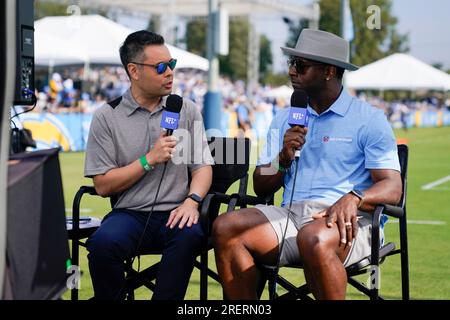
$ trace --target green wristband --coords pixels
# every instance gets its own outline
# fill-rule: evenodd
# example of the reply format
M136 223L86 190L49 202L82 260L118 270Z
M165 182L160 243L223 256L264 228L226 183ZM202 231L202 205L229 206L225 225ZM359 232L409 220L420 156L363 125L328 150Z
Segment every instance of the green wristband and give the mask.
M279 162L275 160L276 161L273 161L271 165L276 168L277 172L282 172L283 174L286 170L286 168L279 163Z
M281 152L280 152L274 162L275 166L277 167L277 171L280 172L284 173L289 167L290 169L290 164L286 167L280 164L280 158Z
M145 155L144 155L139 158L139 159L142 166L144 170L148 172L149 171L153 168L148 162Z

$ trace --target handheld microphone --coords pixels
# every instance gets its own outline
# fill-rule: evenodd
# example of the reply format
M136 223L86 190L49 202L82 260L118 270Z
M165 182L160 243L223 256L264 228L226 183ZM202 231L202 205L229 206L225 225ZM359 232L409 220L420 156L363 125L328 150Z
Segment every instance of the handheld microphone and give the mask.
M178 128L178 124L180 116L180 112L183 104L183 98L176 94L172 94L168 96L166 101L166 105L163 112L161 122L161 127L166 130L168 136L172 135L174 130Z
M308 101L308 97L305 91L301 90L295 90L291 97L291 106L288 121L288 123L291 127L298 126L302 128L308 126L309 114L307 110ZM295 151L295 156L297 159L300 155L300 150Z

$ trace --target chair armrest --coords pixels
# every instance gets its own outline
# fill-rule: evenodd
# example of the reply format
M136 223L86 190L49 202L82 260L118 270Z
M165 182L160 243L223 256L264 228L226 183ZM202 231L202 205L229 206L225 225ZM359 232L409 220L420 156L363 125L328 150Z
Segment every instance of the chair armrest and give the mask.
M248 195L241 195L243 196L236 195L240 198L238 200L238 204L239 206L250 205L265 204L269 203L270 199L269 198L265 199L259 197Z
M85 194L87 193L91 195L98 195L98 193L96 191L94 186L82 186L80 187L78 192L82 192L80 193Z
M216 214L212 215L211 214L212 211L211 208L213 204L228 204L233 196L228 195L221 193L208 193L203 200L199 211L200 215L199 219L202 226L205 232L209 235L210 231L210 226L217 216Z
M403 217L404 213L404 212L403 208L396 206L385 204L379 204L375 206L383 208L382 212L380 213L397 218L399 218Z
M79 228L80 206L81 200L84 194L97 195L98 195L94 187L92 186L81 186L74 197L72 211L72 226L73 232L78 232Z
M391 205L385 204L377 204L373 213L372 218L372 236L371 243L371 266L379 266L379 256L380 240L379 236L381 215L384 214L394 217L398 218L402 218L404 216L404 212L403 208Z

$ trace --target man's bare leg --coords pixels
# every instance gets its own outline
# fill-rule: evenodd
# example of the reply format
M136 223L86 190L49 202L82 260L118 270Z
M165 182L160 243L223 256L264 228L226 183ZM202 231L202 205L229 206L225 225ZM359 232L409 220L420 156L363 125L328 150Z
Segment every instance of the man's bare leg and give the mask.
M267 218L258 210L254 208L251 208L220 215L214 223L213 230L213 241L217 268L222 284L225 295L227 299L257 299L257 287L259 279L259 271L256 266L255 261L265 264L274 264L276 260L278 249L278 239L276 234Z
M317 299L338 300L344 300L346 296L347 276L343 262L351 248L341 243L338 229L336 225L331 228L327 227L326 223L326 219L320 219L307 225L300 230L297 238L297 242L304 267L305 275L309 287L314 295Z

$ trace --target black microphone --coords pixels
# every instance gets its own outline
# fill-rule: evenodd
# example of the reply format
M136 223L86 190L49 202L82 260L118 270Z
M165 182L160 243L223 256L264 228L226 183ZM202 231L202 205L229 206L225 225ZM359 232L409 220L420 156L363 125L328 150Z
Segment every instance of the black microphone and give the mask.
M298 126L302 128L307 127L309 118L309 114L307 110L308 101L308 97L305 91L301 90L294 90L294 91L291 97L291 106L288 121L288 123L291 127ZM295 151L295 156L297 159L300 155L300 150Z
M174 130L178 128L178 123L181 109L183 104L183 98L176 94L172 94L168 96L166 101L166 105L163 112L161 122L161 127L166 130L168 136L172 135Z

